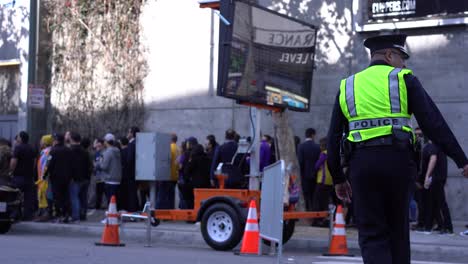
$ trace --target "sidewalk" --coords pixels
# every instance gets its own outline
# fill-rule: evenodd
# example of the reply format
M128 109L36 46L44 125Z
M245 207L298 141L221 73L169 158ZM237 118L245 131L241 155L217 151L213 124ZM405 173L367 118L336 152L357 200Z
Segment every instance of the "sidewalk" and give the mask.
M458 234L464 230L465 222L454 222L455 235L451 236L434 234L428 235L411 232L412 259L448 261L466 263L468 259L468 237L463 237ZM97 211L88 217L88 221L77 224L66 224L23 222L13 226L10 234L30 234L41 235L72 236L89 239L91 243L99 241L104 225L100 222L104 217L104 211ZM183 222L161 222L160 226L151 228L152 236L152 243L155 247L159 244L165 244L195 247L208 247L202 237L199 224L190 224ZM286 252L318 253L318 254L326 252L328 247L328 229L306 226L299 222L292 238L284 247ZM146 243L146 227L145 222L125 222L121 228L121 240L126 244L139 243ZM357 229L347 229L348 246L352 254L359 255Z

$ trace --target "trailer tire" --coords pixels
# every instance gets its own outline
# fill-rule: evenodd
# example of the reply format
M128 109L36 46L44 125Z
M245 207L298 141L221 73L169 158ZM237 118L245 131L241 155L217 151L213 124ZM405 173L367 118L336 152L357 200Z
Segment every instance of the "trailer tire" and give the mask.
M8 222L7 221L3 222L0 222L0 234L3 234L7 233L10 229L12 224L10 223L12 222Z
M283 245L287 243L290 240L294 233L295 229L295 224L296 220L292 219L294 220L285 220L283 224ZM264 244L270 246L270 241L264 239L262 240Z
M151 226L155 227L159 226L160 222L160 220L154 217L151 217L151 222L150 220Z
M225 251L230 250L237 246L241 239L243 232L239 214L236 211L233 207L224 203L215 203L206 209L202 217L201 228L202 235L206 243L215 250Z

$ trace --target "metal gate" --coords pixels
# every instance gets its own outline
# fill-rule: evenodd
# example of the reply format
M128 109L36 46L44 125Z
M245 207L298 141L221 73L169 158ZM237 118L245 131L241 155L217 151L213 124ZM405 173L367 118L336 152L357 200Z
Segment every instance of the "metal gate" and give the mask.
M0 136L11 141L13 140L17 132L18 124L19 95L20 91L19 84L19 65L16 63L0 63Z
M12 142L18 130L17 131L17 126L18 116L16 115L0 115L0 137L4 138Z

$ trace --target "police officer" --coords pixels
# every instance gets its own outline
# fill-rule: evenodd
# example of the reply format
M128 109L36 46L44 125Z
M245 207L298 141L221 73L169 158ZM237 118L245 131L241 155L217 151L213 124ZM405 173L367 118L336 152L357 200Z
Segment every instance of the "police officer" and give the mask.
M409 200L409 186L416 173L413 150L414 135L410 126L410 116L414 114L421 128L429 138L442 148L444 152L454 160L459 168L463 168L463 175L468 178L468 162L467 158L439 111L418 80L404 65L410 54L404 49L406 35L385 35L368 38L363 45L371 50L371 63L369 67L341 81L340 89L334 107L328 138L328 162L335 186L335 190L339 198L347 202L353 199L359 235L359 242L364 263L393 264L410 264L410 256L408 212ZM347 135L341 148L346 150L346 164L340 164L340 144L343 134ZM342 166L349 166L350 185L342 172Z

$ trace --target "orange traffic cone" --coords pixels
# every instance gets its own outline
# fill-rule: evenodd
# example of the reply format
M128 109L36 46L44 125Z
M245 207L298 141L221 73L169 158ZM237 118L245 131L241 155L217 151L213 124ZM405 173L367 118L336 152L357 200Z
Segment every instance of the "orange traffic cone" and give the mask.
M101 242L96 242L95 245L102 246L124 246L126 244L120 243L119 236L119 226L118 222L119 214L117 213L116 200L115 196L112 196L110 202L108 211L106 213L106 221L103 233L102 235Z
M346 238L345 223L343 215L343 210L341 205L338 205L337 213L336 214L334 226L332 234L332 239L331 239L328 253L322 255L329 256L351 256L348 250Z
M258 254L259 250L259 229L258 222L256 205L255 200L251 200L246 224L243 238L240 253L243 254Z

